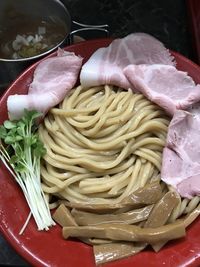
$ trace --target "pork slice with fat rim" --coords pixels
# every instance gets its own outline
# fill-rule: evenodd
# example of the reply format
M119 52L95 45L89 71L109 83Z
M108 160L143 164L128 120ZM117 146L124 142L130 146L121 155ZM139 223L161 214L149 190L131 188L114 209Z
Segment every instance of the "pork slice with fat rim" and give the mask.
M69 52L59 49L57 55L53 57L45 59L35 68L33 80L29 87L28 95L12 95L8 97L7 106L10 119L18 119L23 116L24 109L32 110L36 110L45 114L48 110L56 105L62 101L67 93L75 84L77 80L82 63L82 57L77 56L73 53Z
M65 95L68 90L72 88L77 80L78 75L82 64L82 58L78 56L71 52L69 52L59 49L56 56L43 60L37 67L34 72L33 80L29 88L29 94L42 94L48 92L54 92L57 97L61 98Z
M191 77L185 72L177 70L174 66L164 65L159 64L149 65L141 64L143 65L131 65L127 66L124 70L125 75L131 84L140 92L145 95L148 99L162 107L165 111L171 115L175 113L176 109L182 109L184 110L188 108L193 104L200 101L200 85L196 85Z
M175 65L174 59L169 52L159 40L148 34L144 33L134 33L120 39L116 39L107 47L99 48L89 59L83 66L80 75L80 82L83 87L88 87L100 85L105 84L110 84L118 86L127 89L131 87L130 83L125 76L122 70L127 66L131 64L160 64Z
M168 184L173 186L179 193L183 197L189 198L190 199L196 195L200 196L200 132L200 113L198 114L196 109L194 113L180 110L175 113L173 118L169 126L167 138L166 146L163 151L162 165L161 174L161 179Z

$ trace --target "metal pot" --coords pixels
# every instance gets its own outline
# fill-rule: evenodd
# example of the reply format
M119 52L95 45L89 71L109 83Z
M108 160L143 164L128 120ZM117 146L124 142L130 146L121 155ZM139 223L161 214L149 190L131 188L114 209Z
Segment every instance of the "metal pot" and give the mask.
M4 89L26 68L33 63L55 50L59 47L62 47L73 42L74 35L87 32L92 32L94 31L103 33L106 37L108 34L108 25L87 25L73 21L72 22L71 17L66 7L58 0L0 0L0 32L6 29L8 31L14 28L16 35L17 35L19 30L15 23L15 19L20 17L26 18L25 22L27 25L28 21L37 18L47 21L53 20L57 20L61 23L64 28L65 32L64 37L54 46L45 52L32 57L17 59L0 58L0 90ZM1 44L1 37L0 42Z

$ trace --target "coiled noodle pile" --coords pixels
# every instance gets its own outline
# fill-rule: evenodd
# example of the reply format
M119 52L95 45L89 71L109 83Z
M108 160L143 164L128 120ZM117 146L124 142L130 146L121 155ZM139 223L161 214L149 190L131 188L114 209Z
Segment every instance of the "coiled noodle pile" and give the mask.
M44 158L41 170L44 193L53 194L70 202L117 203L134 191L143 186L152 179L158 176L161 166L161 156L163 147L164 147L169 120L160 108L148 100L142 94L134 94L131 90L125 91L121 89L106 85L107 86L96 87L88 89L84 89L80 86L71 91L58 108L53 108L45 118L39 129L39 134L47 149L47 153Z

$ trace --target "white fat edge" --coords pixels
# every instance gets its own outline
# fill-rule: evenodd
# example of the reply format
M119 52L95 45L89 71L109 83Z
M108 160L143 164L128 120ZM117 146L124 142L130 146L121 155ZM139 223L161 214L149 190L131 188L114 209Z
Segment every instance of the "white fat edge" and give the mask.
M16 94L14 95L10 95L7 100L7 106L9 119L12 120L18 119L22 117L24 112L24 109L28 109L28 106L27 95L20 95Z
M88 60L82 67L80 74L80 82L83 87L86 87L99 85L99 79L100 69L100 65L105 64L103 60L103 56L105 52L106 49L107 51L107 47L102 47L104 48L99 48L98 50L94 52Z
M59 47L58 46L57 55L58 57L69 56L77 56L74 52L65 51L65 50ZM78 56L79 57L81 58L83 57Z

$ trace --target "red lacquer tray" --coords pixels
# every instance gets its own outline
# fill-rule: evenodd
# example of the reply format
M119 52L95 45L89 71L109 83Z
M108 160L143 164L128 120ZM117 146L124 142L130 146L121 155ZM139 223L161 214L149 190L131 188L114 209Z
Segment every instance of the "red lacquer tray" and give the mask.
M26 259L32 266L67 267L94 267L95 265L91 247L76 240L63 240L61 234L61 228L58 226L53 227L47 232L40 232L36 230L36 225L32 219L22 236L18 234L28 215L29 210L22 193L14 180L7 171L4 166L0 165L0 230L8 241L20 255ZM130 267L135 266L139 267L144 266L152 267L161 266L169 267L196 266L200 266L200 221L198 218L189 228L187 232L187 236L177 241L171 242L163 248L160 252L156 253L149 249L134 256L103 265L106 267ZM10 87L1 98L0 103L0 124L7 118L7 110L6 106L7 98L10 94L19 94L26 93L29 85L32 79L33 72L36 66L36 64L25 71ZM87 41L67 47L66 50L75 52L77 55L81 55L85 62L93 52L100 47L107 46L111 41L111 39L100 39L96 40ZM188 72L198 84L200 82L200 68L189 60L179 54L172 52L176 59L177 63L177 68Z
M186 0L186 5L188 17L189 26L190 34L192 42L193 53L194 59L199 65L200 63L200 1L198 0Z

